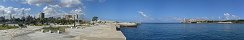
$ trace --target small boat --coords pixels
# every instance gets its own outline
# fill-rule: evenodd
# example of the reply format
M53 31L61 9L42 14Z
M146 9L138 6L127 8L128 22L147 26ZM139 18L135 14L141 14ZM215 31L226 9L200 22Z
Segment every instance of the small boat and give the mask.
M118 23L118 25L125 27L137 27L138 25L138 23L126 22L121 22L123 23Z

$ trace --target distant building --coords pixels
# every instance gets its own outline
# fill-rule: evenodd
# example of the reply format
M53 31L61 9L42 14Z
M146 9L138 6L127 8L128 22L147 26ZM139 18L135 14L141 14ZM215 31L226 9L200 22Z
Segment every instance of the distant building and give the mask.
M45 17L45 12L44 14L43 12L39 14L39 18L42 19L46 18Z
M206 23L207 20L205 19L184 19L183 18L182 23Z
M72 15L64 15L64 19L69 20L73 20L74 18L74 16Z
M45 13L42 12L38 15L41 21L41 24L44 24Z

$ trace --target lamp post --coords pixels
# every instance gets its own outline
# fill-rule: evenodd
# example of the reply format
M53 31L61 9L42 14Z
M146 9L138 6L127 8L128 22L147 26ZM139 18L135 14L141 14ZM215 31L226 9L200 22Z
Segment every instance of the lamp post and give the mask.
M74 27L76 27L76 15L73 16L74 20Z

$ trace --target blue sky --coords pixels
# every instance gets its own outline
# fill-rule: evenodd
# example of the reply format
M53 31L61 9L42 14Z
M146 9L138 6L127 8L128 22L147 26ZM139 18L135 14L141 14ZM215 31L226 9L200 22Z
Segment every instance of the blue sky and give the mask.
M225 16L224 15L224 13L228 13L233 15L238 16L241 18L243 18L244 12L244 0L80 0L81 4L82 5L78 5L80 9L81 8L82 8L82 12L84 13L86 18L90 18L94 16L97 16L101 18L101 19L108 20L127 21L147 22L179 22L175 19L174 19L175 17L182 18L191 18L208 17L212 17L212 19ZM24 4L20 2L12 1L7 1L5 2L1 2L0 5L7 7L12 6L10 7L23 8L31 8L31 13L29 14L35 15L41 11L47 6L50 5L55 5L53 4L44 4L40 6L35 6L28 4ZM61 11L65 11L66 13L71 10L77 9L78 8L61 7ZM141 14L138 12L143 12L144 16ZM75 6L77 6L76 4ZM60 12L59 10L58 12ZM63 13L65 12L61 12ZM146 14L146 18L145 16Z

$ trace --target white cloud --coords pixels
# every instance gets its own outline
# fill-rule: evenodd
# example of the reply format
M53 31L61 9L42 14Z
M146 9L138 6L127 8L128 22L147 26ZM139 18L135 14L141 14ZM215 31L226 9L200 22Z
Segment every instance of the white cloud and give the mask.
M49 15L55 13L57 13L57 11L53 8L47 6L43 8L43 13L45 13L45 15Z
M48 17L55 17L60 14L64 14L66 12L62 13L64 12L61 10L60 11L60 7L56 5L52 5L50 6L45 6L42 11L44 13L46 13L44 14Z
M99 0L99 2L105 2L107 0Z
M78 13L82 11L83 7L83 5L82 0L24 0L24 3L27 4L41 7L44 6L42 12L47 13L44 15L47 15L47 17L52 17L57 16L58 13L58 15L61 14L70 14L71 12L76 13ZM67 11L66 9L70 10L71 11ZM63 10L65 9L66 11Z
M224 13L225 20L235 20L240 19L240 17L235 15L233 15L229 13Z
M58 5L48 5L51 7L58 8L62 8Z
M25 0L24 3L37 6L45 6L56 5L62 7L81 7L83 5L81 1L82 0Z
M82 5L80 0L61 0L60 4L59 5L63 7L75 7L81 5Z
M224 16L230 16L230 14L228 13L224 13Z
M55 1L53 0L26 0L25 4L26 3L32 5L41 6L43 4L51 4L51 3Z
M77 14L84 14L82 9L80 7L79 9L71 10L70 13Z
M145 15L143 11L138 11L139 14L144 17L148 17L146 14Z
M87 1L96 1L102 3L107 1L105 0L84 0Z
M60 7L58 6L52 5L54 6L47 6L43 8L43 14L44 12L46 16L49 17L58 17L59 16L60 18L60 15L71 14L72 14L84 15L82 8L80 8L74 9L70 11L66 11L60 10Z
M10 7L0 6L0 13L1 15L0 16L4 16L9 17L11 15L12 15L16 17L21 17L23 12L24 13L26 13L24 15L28 14L29 12L30 14L31 9L29 8L18 8Z
M158 19L147 16L143 11L139 11L137 12L141 15L140 16L144 17L140 20L142 22L146 22L157 21Z
M8 2L13 1L21 3L28 4L32 6L34 6L43 7L42 12L46 13L45 15L48 17L52 17L59 16L67 14L78 14L85 15L83 11L84 7L83 1L88 1L86 0L0 0L1 1ZM9 16L9 14L20 16L23 14L21 14L22 12L27 13L31 11L31 9L29 8L20 8L8 7L0 6L0 14L4 14L2 13L3 11L5 16ZM100 2L104 2L107 0L95 0L93 1ZM37 14L32 14L35 15Z

